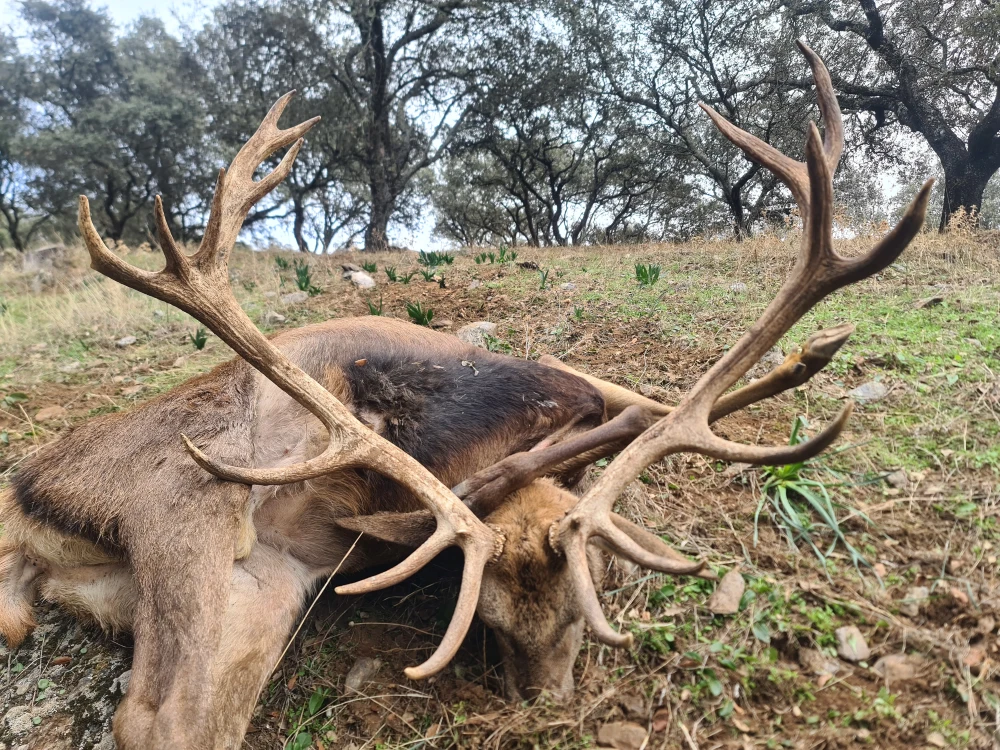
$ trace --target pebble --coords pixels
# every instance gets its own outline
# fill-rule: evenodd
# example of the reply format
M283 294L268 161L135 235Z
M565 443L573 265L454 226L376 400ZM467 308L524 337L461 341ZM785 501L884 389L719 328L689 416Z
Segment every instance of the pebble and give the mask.
M883 399L889 394L889 389L887 385L880 381L869 381L848 392L849 397L861 403L873 403Z
M498 330L497 324L489 321L479 321L462 326L455 334L459 339L468 344L481 348L487 348L486 337L495 337Z
M68 411L63 407L59 405L55 405L43 408L36 413L35 418L39 422L53 421L65 418L68 414Z
M643 726L630 722L613 722L601 726L598 731L598 744L605 747L610 747L619 750L640 750L646 742L647 732Z
M736 568L726 573L718 586L707 602L708 609L716 615L729 615L737 613L739 609L739 605L745 590L745 582L741 573Z
M835 634L837 642L837 653L842 659L854 663L864 661L870 657L871 651L861 631L855 626L846 626L836 629Z
M900 682L913 679L923 665L923 659L917 655L899 654L891 654L879 659L873 667L873 671L888 683Z
M264 314L263 319L264 324L270 326L286 322L286 317L275 311L269 311Z
M361 270L344 273L344 278L348 279L357 287L361 289L371 289L376 287L376 282L369 274Z
M115 342L115 346L119 348L125 348L129 346L134 345L137 341L137 337L129 335L131 336L126 336L120 339Z
M348 673L345 679L345 688L348 693L357 692L367 683L371 681L381 666L381 661L368 657L361 657L354 664Z
M741 282L737 282L730 285L729 290L735 293L745 293L748 291L748 287L745 283Z
M892 488L903 489L909 484L909 480L905 470L900 469L892 472L885 476L885 480Z
M923 604L929 599L930 591L928 587L922 586L914 586L907 590L906 594L900 603L900 612L909 617L917 617Z

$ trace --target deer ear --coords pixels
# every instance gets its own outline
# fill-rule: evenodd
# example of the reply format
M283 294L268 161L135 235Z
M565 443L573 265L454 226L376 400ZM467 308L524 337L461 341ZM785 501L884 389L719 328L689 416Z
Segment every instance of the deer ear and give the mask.
M360 532L380 540L412 548L418 547L434 533L437 521L429 510L405 513L382 513L371 515L340 518L335 522L337 526L351 531Z

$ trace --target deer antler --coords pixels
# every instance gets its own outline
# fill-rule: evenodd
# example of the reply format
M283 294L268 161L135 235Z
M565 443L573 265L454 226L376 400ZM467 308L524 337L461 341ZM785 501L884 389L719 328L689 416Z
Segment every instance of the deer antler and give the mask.
M247 484L274 485L292 483L347 468L363 467L372 469L408 488L433 512L437 525L434 534L403 563L377 576L339 589L342 593L375 590L408 578L448 546L457 545L464 551L465 560L461 590L453 619L437 650L424 664L406 671L411 678L427 677L443 668L456 653L475 613L484 566L495 553L496 535L416 460L357 421L345 406L277 349L257 328L234 299L228 280L228 258L249 209L285 179L303 142L301 137L318 121L318 117L282 131L277 123L294 92L289 92L275 103L256 132L237 154L229 168L220 170L205 235L196 253L188 257L170 234L160 198L155 199L155 219L166 266L160 272L147 272L127 264L107 248L92 224L87 197L79 197L79 226L95 270L131 288L179 307L207 326L257 370L319 418L329 432L330 442L322 454L297 465L273 469L262 469L228 466L208 457L184 436L186 447L200 466L220 479ZM258 182L253 179L254 172L275 150L293 144L275 169Z
M720 438L709 429L710 416L720 396L751 368L807 311L833 291L881 271L893 262L919 231L923 223L932 181L927 181L899 223L867 256L846 259L835 252L832 245L833 175L843 148L843 123L828 72L819 57L801 41L798 45L812 67L826 131L825 143L814 123L809 126L805 163L796 162L765 143L730 124L706 105L701 105L723 133L752 159L768 167L790 188L801 210L804 223L799 257L788 278L760 318L728 352L697 382L675 409L639 436L610 464L600 479L550 532L550 539L567 557L577 598L588 622L600 641L620 647L631 644L631 635L615 633L603 615L587 566L586 546L589 539L599 536L614 552L652 569L669 572L677 567L676 559L647 550L615 524L612 509L621 492L650 464L674 453L694 452L729 461L776 464L806 460L828 447L842 430L853 408L848 403L834 422L813 439L800 445L778 448L743 445Z

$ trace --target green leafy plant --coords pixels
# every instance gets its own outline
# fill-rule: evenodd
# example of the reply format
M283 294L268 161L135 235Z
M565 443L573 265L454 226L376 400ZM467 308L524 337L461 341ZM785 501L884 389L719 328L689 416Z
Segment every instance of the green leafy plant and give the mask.
M653 286L658 282L662 266L653 264L635 264L635 275L641 286Z
M434 316L434 311L430 308L424 309L418 301L417 303L407 303L406 308L408 315L415 324L429 327Z
M416 272L412 271L408 273L399 277L399 281L404 284L409 284L412 279L416 274Z
M428 270L420 270L420 274L425 282L431 282L435 280L436 273L436 269L432 268Z
M434 267L445 265L451 265L454 261L454 256L449 253L432 251L430 252L420 251L418 254L418 262L420 265L433 268Z
M390 282L397 282L397 272L395 266L387 266L384 270L385 273Z
M8 305L4 299L0 298L0 316L1 316L7 313L9 309Z
M194 346L198 351L203 350L207 342L208 336L208 330L203 326L199 326L193 335L189 333L189 338Z
M362 262L361 266L363 270L369 273L375 273L377 270L377 264L374 262Z
M276 265L279 270L288 270L290 266L287 260L280 256L275 256L274 260Z
M446 285L445 276L443 273L438 280L438 282L439 288L443 289L447 288Z
M754 545L758 544L760 516L765 510L778 527L784 532L790 547L796 549L801 541L813 550L826 572L828 555L841 543L859 573L861 564L870 567L868 560L848 541L839 524L837 507L847 507L832 500L830 488L839 484L838 477L827 468L824 479L813 478L819 472L815 460L776 467L764 467L762 471L763 485L754 517ZM807 426L806 420L799 415L793 423L789 444L798 445L807 439L801 431ZM833 539L825 552L820 548L817 533L825 527L833 534ZM870 523L870 519L858 509L850 508L851 513Z
M548 279L549 269L539 270L540 278L540 285L539 289L542 290L546 289L547 279Z
M373 303L370 299L366 301L370 315L376 315L381 316L383 313L383 300L381 294L377 306L373 304Z
M305 291L311 296L315 296L323 291L314 285L313 286L310 267L307 261L296 259L294 265L294 269L296 277L296 284L299 290Z
M574 310L573 312L575 320L582 321L584 314L584 309L579 306L574 306Z
M486 262L487 258L487 253L483 252L473 257L476 264L481 264Z
M26 393L20 392L11 392L4 396L0 403L7 408L12 408L21 403L29 401L29 397Z

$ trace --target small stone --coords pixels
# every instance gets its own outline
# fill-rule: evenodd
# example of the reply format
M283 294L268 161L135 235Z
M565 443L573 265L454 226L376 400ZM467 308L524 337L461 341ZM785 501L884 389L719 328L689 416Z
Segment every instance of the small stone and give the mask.
M726 573L707 603L708 609L716 615L729 615L737 613L739 609L739 605L745 590L745 582L742 575L737 568Z
M282 295L280 299L282 303L287 305L303 303L309 299L309 294L304 291L299 291L293 293Z
M485 321L479 321L462 326L455 334L459 339L468 344L481 348L487 348L487 337L495 337L499 328L496 323Z
M849 397L861 403L872 403L877 402L885 398L889 394L889 389L887 385L880 381L869 381L854 389L847 393Z
M950 587L949 593L954 602L960 607L965 608L969 603L969 598L966 592L956 587Z
M478 288L482 286L482 282L478 279L474 279L468 285L467 289L472 290Z
M433 329L445 329L453 327L453 321L449 319L434 319L429 326Z
M900 602L900 612L909 617L917 617L923 604L929 599L930 591L928 587L922 586L914 586L907 591L904 597Z
M180 356L173 361L171 367L175 368L179 368L185 366L187 362L187 357L183 356Z
M840 666L837 662L827 658L822 652L816 649L802 648L799 649L798 660L800 665L815 675L834 675L840 670Z
M348 693L355 692L359 692L364 685L372 680L381 666L381 661L368 657L361 657L354 664L348 673L345 680L345 688Z
M63 373L71 373L77 371L81 368L81 363L75 360L59 367L59 371Z
M880 579L884 579L887 574L887 570L884 564L880 563L875 563L872 567L874 574Z
M978 634L987 635L991 633L996 627L996 622L993 616L985 615L979 618L976 627L976 631Z
M576 285L571 282L567 282L560 284L560 289L568 291L572 291L576 289Z
M869 659L871 651L863 635L856 626L847 626L836 629L835 634L837 641L837 653L844 660L855 663Z
M123 696L126 693L129 685L132 672L131 669L124 672L120 675L112 682L111 690L113 694L117 688Z
M928 734L926 738L927 743L938 748L948 748L948 743L942 732L935 731Z
M909 479L905 470L900 469L892 472L885 476L885 482L893 488L902 489L906 488L909 483Z
M272 326L286 322L286 317L275 311L268 310L263 317L263 322L265 325Z
M361 272L364 270L356 265L352 263L342 263L341 265L343 272L343 276L345 279L348 278L351 273Z
M738 293L742 294L748 292L748 287L745 283L741 282L737 282L730 285L729 289L731 292Z
M598 745L605 747L610 747L619 750L640 750L646 741L647 733L645 727L629 722L613 722L601 726L598 731Z
M887 682L891 684L912 679L917 675L924 662L921 656L904 654L891 654L879 659L873 667L873 671Z
M647 717L647 713L644 699L640 695L628 694L621 699L621 705L623 710L628 717L636 719L643 720Z
M669 725L670 719L670 713L668 709L664 708L658 708L653 716L652 725L653 732L660 733L665 731Z
M153 311L153 316L159 318L161 318L165 315L164 311L158 309Z
M42 422L63 419L68 415L68 411L64 407L57 405L46 407L37 412L35 416L35 420Z
M263 296L266 298L275 298L278 296L276 291L269 291L265 292L264 292Z
M137 341L137 337L129 335L131 336L126 336L120 339L115 342L115 346L119 348L125 348L129 346L134 345Z
M141 384L137 384L139 385L130 386L122 389L121 394L127 397L132 397L137 395L143 390L145 386Z
M917 302L914 306L915 309L923 309L935 307L941 304L944 300L944 296L934 296L925 298Z
M986 649L979 645L971 647L963 659L963 664L969 667L973 674L978 674L987 657Z
M376 287L376 281L368 274L360 269L343 275L347 279L357 287L361 289L371 289Z

